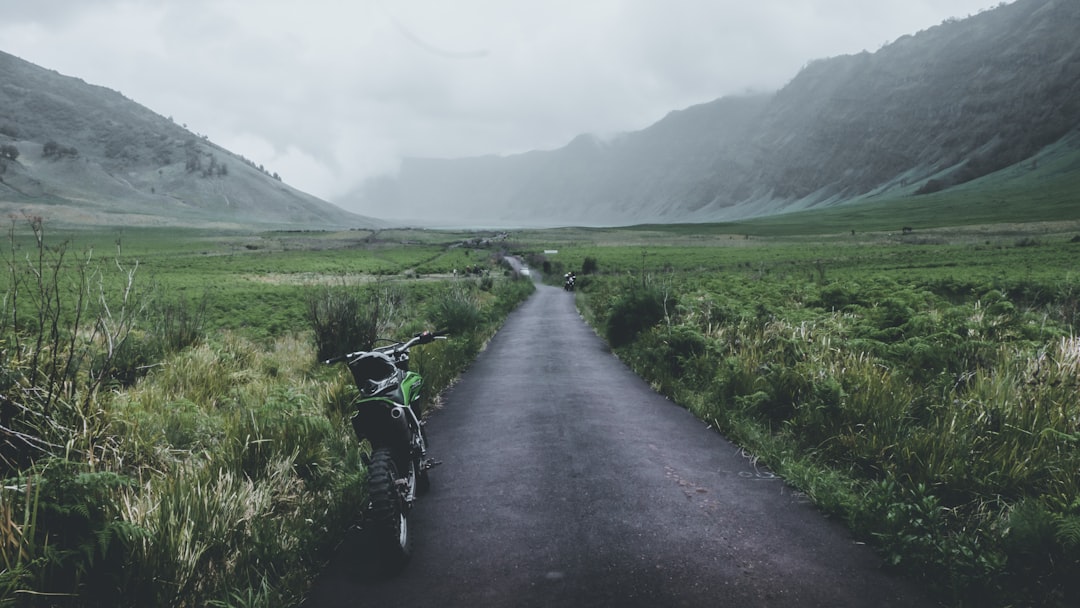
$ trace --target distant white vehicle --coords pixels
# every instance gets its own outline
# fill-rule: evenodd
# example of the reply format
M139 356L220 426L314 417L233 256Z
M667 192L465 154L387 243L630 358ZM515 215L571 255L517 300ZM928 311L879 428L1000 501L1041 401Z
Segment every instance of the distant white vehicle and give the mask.
M531 272L529 268L525 267L523 267L520 272L521 275L527 277L531 276Z

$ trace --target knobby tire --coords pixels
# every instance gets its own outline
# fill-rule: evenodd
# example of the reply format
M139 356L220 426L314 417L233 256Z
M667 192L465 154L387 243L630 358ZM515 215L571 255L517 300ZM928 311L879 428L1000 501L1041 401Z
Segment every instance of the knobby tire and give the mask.
M412 542L404 500L395 482L398 477L397 467L388 448L380 448L373 452L368 470L368 492L370 503L364 528L386 571L393 572L404 566L411 556Z

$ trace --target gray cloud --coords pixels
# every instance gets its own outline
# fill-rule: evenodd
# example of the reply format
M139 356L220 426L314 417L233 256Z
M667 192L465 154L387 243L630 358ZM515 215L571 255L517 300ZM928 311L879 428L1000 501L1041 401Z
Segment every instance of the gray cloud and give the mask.
M812 59L876 49L902 35L931 27L950 17L964 17L996 4L996 0L774 0L753 3L742 0L614 0L576 1L432 0L348 2L344 0L208 0L131 2L123 0L40 0L6 5L0 27L0 49L51 69L114 89L282 175L289 183L330 200L350 190L364 177L393 170L402 156L452 157L493 153L504 154L562 146L579 133L611 134L646 127L670 111L726 95L781 87Z

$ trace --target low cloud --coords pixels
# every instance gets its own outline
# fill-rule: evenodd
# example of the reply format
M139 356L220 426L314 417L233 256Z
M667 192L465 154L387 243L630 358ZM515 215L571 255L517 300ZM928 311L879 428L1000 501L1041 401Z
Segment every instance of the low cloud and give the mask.
M878 48L898 37L985 9L990 0L777 0L755 3L738 0L695 0L667 4L644 0L551 1L538 4L484 0L341 3L327 0L210 1L45 0L8 6L0 30L3 50L50 69L114 89L275 172L292 185L332 201L367 177L393 170L403 156L452 157L558 148L580 133L611 134L644 128L670 111L730 94L779 88L810 60Z

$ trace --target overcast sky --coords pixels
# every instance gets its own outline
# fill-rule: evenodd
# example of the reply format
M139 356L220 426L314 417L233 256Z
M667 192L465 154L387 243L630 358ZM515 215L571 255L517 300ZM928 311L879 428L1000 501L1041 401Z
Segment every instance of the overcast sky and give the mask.
M876 49L900 37L995 6L1000 0L89 0L0 0L0 49L39 65L112 89L282 176L287 183L332 202L368 176L394 170L402 156L455 157L558 148L580 133L607 135L644 128L671 111L728 95L780 88L810 60Z

